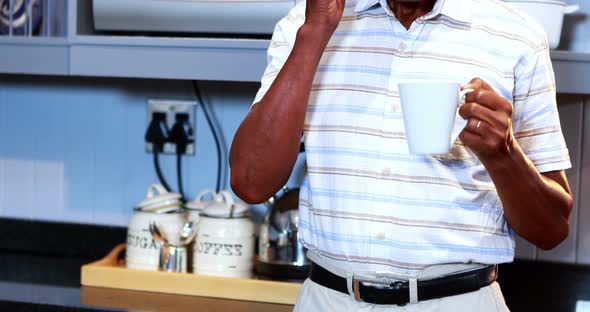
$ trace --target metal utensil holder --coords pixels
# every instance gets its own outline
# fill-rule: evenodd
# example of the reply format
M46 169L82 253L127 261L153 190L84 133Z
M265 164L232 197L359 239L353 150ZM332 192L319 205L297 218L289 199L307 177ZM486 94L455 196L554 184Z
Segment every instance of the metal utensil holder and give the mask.
M168 244L161 244L160 250L159 267L159 271L170 272L183 273L187 273L187 248L184 246L176 246Z

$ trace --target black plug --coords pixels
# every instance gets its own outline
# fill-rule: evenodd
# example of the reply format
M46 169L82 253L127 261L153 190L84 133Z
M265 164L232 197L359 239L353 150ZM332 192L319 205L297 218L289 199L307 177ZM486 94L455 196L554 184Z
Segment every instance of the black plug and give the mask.
M172 128L170 133L169 142L176 144L177 168L177 174L179 191L182 196L182 201L185 201L182 178L182 155L186 152L188 144L194 143L194 134L193 130L189 121L189 115L186 113L177 113L175 116L175 122Z
M166 120L166 114L161 112L156 112L152 114L152 119L146 131L145 138L146 142L152 143L154 151L163 152L164 145L170 136L170 132L167 125Z
M146 131L145 140L153 145L154 167L155 167L158 178L165 189L170 193L171 189L163 175L160 167L159 160L159 153L162 153L164 149L164 145L169 138L170 134L168 126L166 122L166 114L161 112L156 112L152 114L152 119Z
M176 151L177 155L181 155L185 154L188 145L194 142L194 132L191 125L189 121L189 114L185 113L177 113L175 116L175 122L172 128L170 133L169 142L176 144Z

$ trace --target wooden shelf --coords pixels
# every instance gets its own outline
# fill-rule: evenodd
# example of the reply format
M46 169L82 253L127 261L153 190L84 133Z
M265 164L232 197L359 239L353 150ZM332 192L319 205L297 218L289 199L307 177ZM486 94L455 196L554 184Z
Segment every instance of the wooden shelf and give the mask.
M259 81L266 66L266 52L270 40L242 39L175 38L119 37L79 36L71 43L71 75L78 76L122 77L139 78L179 79L236 81Z
M45 38L23 37L0 37L0 73L19 74L54 75L69 75L69 46L68 41L64 38Z
M266 65L266 53L270 40L258 39L152 37L132 36L113 36L79 35L68 38L0 38L0 48L3 56L0 60L0 73L104 77L213 80L228 81L259 82ZM558 93L590 94L590 83L586 83L582 77L590 75L590 53L563 51L553 51L551 55L556 76Z
M266 53L270 40L254 39L181 38L147 37L76 36L72 38L38 38L0 37L0 49L2 53L0 60L0 73L19 74L76 76L178 79L259 82L266 65Z

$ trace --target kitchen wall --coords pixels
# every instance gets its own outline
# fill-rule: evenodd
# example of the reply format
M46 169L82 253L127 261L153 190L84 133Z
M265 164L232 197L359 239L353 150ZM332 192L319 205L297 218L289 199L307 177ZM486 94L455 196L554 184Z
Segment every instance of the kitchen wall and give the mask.
M192 100L193 92L190 83L185 81L91 79L73 78L46 78L15 76L0 76L0 216L29 219L51 220L124 226L128 223L132 207L142 199L150 183L157 181L151 154L146 154L143 138L147 123L146 114L147 100L155 98ZM257 88L256 84L204 83L200 84L206 101L210 101L222 125L226 140L229 144L240 122L247 113ZM217 161L212 137L199 108L197 116L197 154L183 162L185 187L188 196L193 197L201 190L215 187ZM175 160L173 156L163 156L162 163L169 183L176 188Z
M47 220L126 226L132 213L132 207L144 198L148 186L156 181L152 155L146 153L143 139L147 121L147 99L165 99L194 100L192 86L188 81L66 78L52 77L0 76L0 217ZM247 113L258 87L257 83L223 83L199 82L205 102L210 103L222 126L225 142L229 145L241 121ZM196 132L197 150L195 157L184 158L184 189L190 199L201 190L215 188L217 162L214 141L202 113L198 108ZM175 156L163 156L161 162L168 182L176 189ZM295 174L289 184L298 184L302 176Z
M0 76L0 217L126 226L129 220L133 205L142 199L149 184L157 181L153 168L151 155L145 152L143 137L146 124L146 101L153 98L192 99L193 92L190 83L183 81L70 78L14 76ZM582 124L590 122L590 110L584 110L585 104L590 104L590 97L561 95L559 99L562 123L574 165L567 175L575 192L590 188L590 134L584 135L589 129ZM590 194L581 191L576 202L569 239L558 248L549 252L539 251L526 242L519 240L517 249L519 258L590 264ZM248 111L257 88L256 83L201 82L201 87L207 102L211 103L222 125L226 141L229 145L239 124ZM203 116L199 110L197 121L197 155L185 161L185 189L190 197L195 196L198 191L215 186L216 162L214 143ZM172 186L176 187L175 163L173 157L163 157L164 171ZM300 177L296 174L290 183L296 184ZM589 141L582 145L583 138Z

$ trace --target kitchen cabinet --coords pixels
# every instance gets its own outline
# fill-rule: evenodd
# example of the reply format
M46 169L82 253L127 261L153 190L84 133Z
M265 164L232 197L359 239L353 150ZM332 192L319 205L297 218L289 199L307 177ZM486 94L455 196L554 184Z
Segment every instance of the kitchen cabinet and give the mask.
M96 34L93 29L91 1L83 0L56 0L53 11L47 23L61 25L50 33L43 33L41 37L7 36L0 36L0 73L18 74L103 77L179 79L225 81L259 81L266 65L266 52L270 39L224 38L209 38L118 36Z
M581 94L590 94L590 84L583 78L590 76L590 52L552 51L551 56L556 78L557 89L558 93Z
M49 37L0 37L0 48L3 56L0 60L0 73L17 74L105 77L148 78L224 81L259 82L266 65L266 51L270 43L270 39L200 38L128 36L113 36L94 33L92 22L91 2L86 0L57 0L61 5L57 7L61 11L53 15L54 22L65 26ZM552 56L559 93L590 94L590 85L578 78L590 74L590 52L553 51Z
M121 37L87 36L78 36L70 41L69 75L76 76L111 77L146 78L231 81L259 81L266 66L266 52L270 40L244 39L171 38Z
M5 37L0 37L0 56L0 72L14 74L60 75L69 75L69 47L65 38L37 38L15 37L11 38Z

